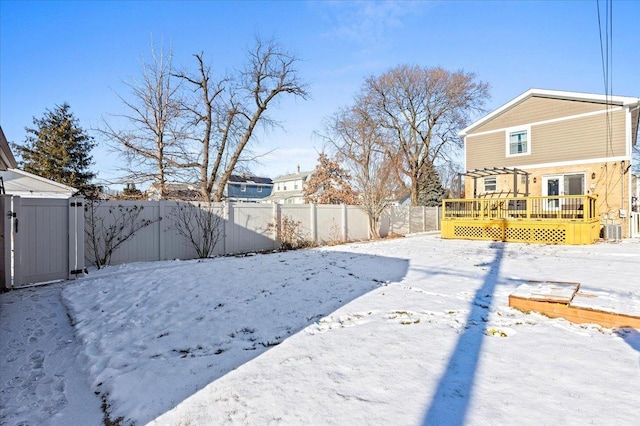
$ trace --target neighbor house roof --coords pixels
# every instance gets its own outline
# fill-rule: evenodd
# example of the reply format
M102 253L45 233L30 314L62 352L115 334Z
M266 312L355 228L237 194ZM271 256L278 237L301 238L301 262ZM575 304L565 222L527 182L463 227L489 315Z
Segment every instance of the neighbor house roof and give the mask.
M251 176L247 175L230 175L229 182L240 183L252 183L259 184L272 185L273 183L272 179L264 177Z
M285 200L293 198L298 198L303 197L304 194L302 190L294 190L290 191L286 191L274 192L269 196L262 199L268 201L272 201Z
M273 181L274 183L287 181L300 179L304 179L306 178L314 172L312 171L306 171L308 172L303 172L292 174L285 175L274 179Z
M491 120L506 111L523 102L532 97L541 97L555 99L569 100L605 104L619 106L631 107L640 105L640 98L636 97L632 97L608 95L563 91L540 89L530 89L524 93L485 116L470 125L458 133L458 135L464 137L473 129Z
M193 201L201 200L202 196L198 184L193 183L165 183L165 198L170 200ZM158 201L160 198L160 184L154 183L149 186L146 192L147 198L152 201Z

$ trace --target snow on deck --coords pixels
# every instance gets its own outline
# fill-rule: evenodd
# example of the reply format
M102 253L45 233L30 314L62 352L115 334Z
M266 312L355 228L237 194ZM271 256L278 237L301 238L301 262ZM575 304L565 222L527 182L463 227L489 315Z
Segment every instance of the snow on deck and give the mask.
M576 307L637 317L640 317L640 298L628 295L623 295L618 293L606 291L578 291L571 301L571 306Z

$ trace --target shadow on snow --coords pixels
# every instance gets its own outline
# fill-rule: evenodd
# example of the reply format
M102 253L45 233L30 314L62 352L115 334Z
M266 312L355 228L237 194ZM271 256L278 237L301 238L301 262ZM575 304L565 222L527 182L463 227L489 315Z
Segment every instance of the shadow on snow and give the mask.
M471 308L463 331L458 340L445 371L439 381L429 408L423 420L423 425L437 425L441 424L454 425L464 425L467 414L475 380L478 364L485 335L487 318L493 295L497 284L504 253L505 243L499 242L493 242L490 247L494 250L494 260L487 264L488 270L483 284L477 291L471 303Z
M135 264L109 268L65 290L63 296L73 319L76 332L81 338L95 387L112 407L111 418L130 415L135 423L144 424L171 409L209 384L355 299L388 282L399 282L406 274L409 262L404 259L319 249L294 251L237 258L224 258L152 264ZM127 401L122 392L134 399Z

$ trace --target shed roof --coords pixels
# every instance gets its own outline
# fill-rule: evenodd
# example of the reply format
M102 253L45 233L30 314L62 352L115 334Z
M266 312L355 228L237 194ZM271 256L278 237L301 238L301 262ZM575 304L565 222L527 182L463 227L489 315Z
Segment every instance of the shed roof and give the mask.
M17 169L8 169L6 170L0 170L0 177L2 177L5 190L7 194L15 195L27 198L29 197L60 198L70 198L78 189Z

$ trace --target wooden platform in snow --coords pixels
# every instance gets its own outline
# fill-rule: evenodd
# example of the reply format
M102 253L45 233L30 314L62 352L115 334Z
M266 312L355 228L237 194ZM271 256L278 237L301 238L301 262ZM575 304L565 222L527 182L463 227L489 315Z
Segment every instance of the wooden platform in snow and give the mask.
M605 292L581 291L579 283L544 281L527 281L518 287L509 297L509 306L525 312L535 311L551 318L562 318L575 323L595 323L608 328L619 327L628 327L640 329L640 311L637 304L627 303L616 295Z

